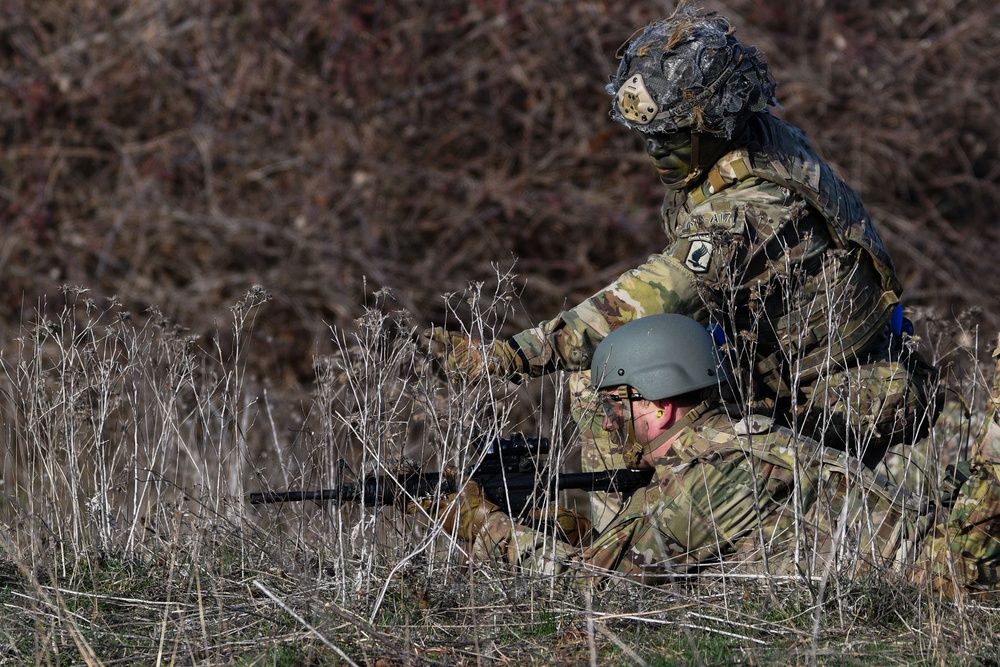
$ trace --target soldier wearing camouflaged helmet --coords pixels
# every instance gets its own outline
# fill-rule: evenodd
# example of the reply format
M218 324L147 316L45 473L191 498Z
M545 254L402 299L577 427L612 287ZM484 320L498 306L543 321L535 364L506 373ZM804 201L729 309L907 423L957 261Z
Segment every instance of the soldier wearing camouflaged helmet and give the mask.
M832 171L801 131L772 115L776 84L759 50L740 43L728 19L684 7L671 16L653 23L622 47L620 63L606 88L612 99L610 118L638 133L666 190L662 210L665 248L579 304L505 340L480 341L436 327L427 336L445 348L449 367L472 376L535 377L557 370L571 371L572 410L583 437L583 466L590 471L633 463L602 428L586 369L602 339L622 325L653 313L677 313L717 325L734 372L734 399L748 412L762 414L825 444L847 450L873 467L891 446L915 441L927 433L934 417L936 371L913 350L900 305L901 288L893 262L858 194Z

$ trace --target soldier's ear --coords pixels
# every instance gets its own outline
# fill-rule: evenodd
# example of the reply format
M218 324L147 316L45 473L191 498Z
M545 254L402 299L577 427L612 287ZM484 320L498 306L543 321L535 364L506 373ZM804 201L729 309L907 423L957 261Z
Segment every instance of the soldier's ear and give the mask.
M672 402L666 401L658 401L654 403L656 408L653 416L658 427L665 428L671 424L674 419L676 412L676 408Z

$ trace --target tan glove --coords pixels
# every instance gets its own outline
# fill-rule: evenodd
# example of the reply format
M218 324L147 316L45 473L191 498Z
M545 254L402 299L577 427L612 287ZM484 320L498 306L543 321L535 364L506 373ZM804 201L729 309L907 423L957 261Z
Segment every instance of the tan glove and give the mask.
M543 523L548 525L555 529L559 538L575 547L583 546L590 538L592 533L592 522L578 512L562 506L557 508L555 502L546 506L531 510L527 516L537 525Z
M509 341L497 340L485 344L480 340L463 333L450 332L441 327L431 327L424 331L423 336L430 341L432 353L439 358L447 371L460 373L470 380L481 380L488 376L498 376L516 382L520 382L520 376L527 372L527 361Z
M445 531L469 542L473 542L491 513L500 509L483 495L479 486L475 481L469 480L459 494L452 493L438 499L428 498L408 503L406 513L416 514L418 506L441 523ZM458 478L458 471L454 466L448 465L443 473L454 480Z

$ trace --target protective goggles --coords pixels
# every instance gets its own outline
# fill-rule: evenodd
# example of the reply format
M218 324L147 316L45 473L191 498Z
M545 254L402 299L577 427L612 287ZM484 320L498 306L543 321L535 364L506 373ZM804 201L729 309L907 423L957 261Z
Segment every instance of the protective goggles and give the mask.
M631 400L642 400L642 395L627 386L622 385L614 390L600 391L598 395L602 411L607 418L620 429L631 419ZM625 404L626 399L630 402Z

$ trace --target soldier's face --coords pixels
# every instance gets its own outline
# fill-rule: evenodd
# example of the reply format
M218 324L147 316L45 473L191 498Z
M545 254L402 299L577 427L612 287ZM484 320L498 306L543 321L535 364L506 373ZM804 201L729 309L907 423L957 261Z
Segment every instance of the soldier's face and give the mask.
M647 445L665 430L664 407L641 398L632 390L622 391L613 392L601 392L600 396L602 409L604 414L602 426L611 436L612 442L626 447L633 438L638 444Z
M646 151L658 173L662 182L667 185L677 184L684 180L692 171L692 157L691 132L683 131L643 134L646 144Z

